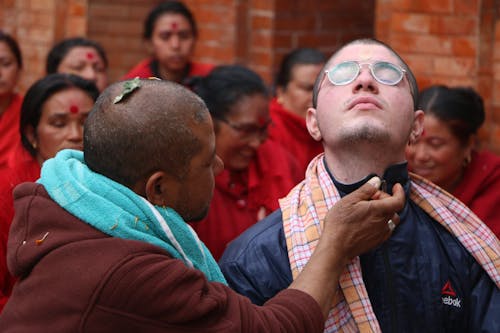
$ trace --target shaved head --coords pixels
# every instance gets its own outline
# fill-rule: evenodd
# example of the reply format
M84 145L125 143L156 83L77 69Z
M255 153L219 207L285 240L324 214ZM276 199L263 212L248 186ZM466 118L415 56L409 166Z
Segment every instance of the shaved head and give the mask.
M202 149L201 144L191 130L194 125L209 121L210 117L204 102L189 90L175 83L167 81L145 79L139 81L140 87L124 95L118 103L114 103L115 98L124 92L126 81L116 83L108 87L98 99L84 126L84 159L90 169L126 186L131 187L137 182L146 178L155 171L163 170L175 178L182 179L188 170L190 160Z

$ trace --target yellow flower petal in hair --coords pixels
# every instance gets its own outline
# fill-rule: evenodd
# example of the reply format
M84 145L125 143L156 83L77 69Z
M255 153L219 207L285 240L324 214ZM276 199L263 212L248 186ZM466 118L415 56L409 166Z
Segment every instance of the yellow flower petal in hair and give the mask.
M121 94L115 97L113 101L114 104L116 104L123 100L126 96L130 94L141 86L141 83L139 77L135 77L134 79L126 81L123 86L123 90Z

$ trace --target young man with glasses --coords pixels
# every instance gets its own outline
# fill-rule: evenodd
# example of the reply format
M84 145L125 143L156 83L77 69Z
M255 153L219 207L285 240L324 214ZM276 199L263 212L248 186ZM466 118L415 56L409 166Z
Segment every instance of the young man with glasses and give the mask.
M404 208L398 213L402 223L396 229L391 218L386 226L392 233L391 237L379 247L352 260L340 279L340 290L332 300L332 306L325 328L326 332L343 331L382 332L498 332L500 307L500 245L493 233L462 203L425 179L408 174L404 147L414 142L422 132L423 111L414 109L418 91L414 76L403 60L387 45L372 39L360 39L347 44L333 55L316 81L312 105L307 114L307 125L312 137L323 142L325 154L317 157L309 166L305 180L280 201L280 209L233 241L221 259L220 265L231 287L252 299L254 303L261 304L291 283L307 263L323 230L323 221L327 211L341 198L359 187L375 174L380 176L387 192L392 193L395 184L401 184L405 190L407 200ZM341 245L332 243L332 250Z

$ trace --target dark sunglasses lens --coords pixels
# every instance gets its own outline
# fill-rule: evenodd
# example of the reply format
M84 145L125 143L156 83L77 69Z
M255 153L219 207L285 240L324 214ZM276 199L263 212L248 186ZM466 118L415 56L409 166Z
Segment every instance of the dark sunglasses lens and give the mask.
M404 74L401 69L394 65L390 63L386 62L378 62L374 64L373 63L372 68L374 77L381 83L387 85L395 85L400 82Z
M343 62L338 64L329 71L327 75L331 83L335 85L344 85L348 84L354 80L357 76L359 72L359 66L356 62L352 61Z

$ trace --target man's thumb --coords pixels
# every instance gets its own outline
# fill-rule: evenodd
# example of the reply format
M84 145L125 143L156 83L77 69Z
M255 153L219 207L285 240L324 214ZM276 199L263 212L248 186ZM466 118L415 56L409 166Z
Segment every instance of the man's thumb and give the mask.
M380 177L375 176L371 178L370 178L367 183L365 183L362 187L361 186L357 192L359 192L360 198L362 200L366 200L371 198L377 191L380 187L381 183Z

